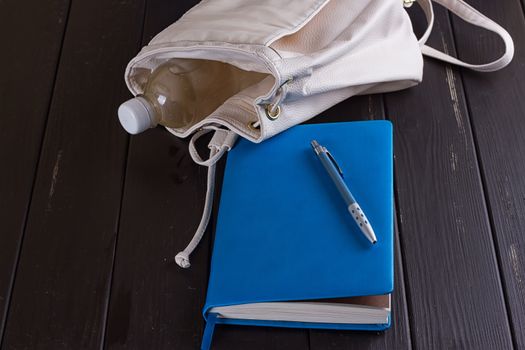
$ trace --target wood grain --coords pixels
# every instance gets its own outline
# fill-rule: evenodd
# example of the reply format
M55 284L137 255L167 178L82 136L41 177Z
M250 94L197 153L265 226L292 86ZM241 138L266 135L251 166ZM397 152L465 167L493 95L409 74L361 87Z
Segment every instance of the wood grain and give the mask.
M0 85L0 159L4 170L0 174L0 340L2 349L50 348L55 349L111 348L199 349L204 323L200 312L205 299L215 218L193 258L191 270L181 270L173 261L173 256L187 244L200 218L205 194L206 169L193 163L187 152L187 140L179 140L159 128L134 137L130 141L116 120L116 109L129 95L122 78L124 67L142 45L195 4L198 0L168 1L157 0L87 1L52 0L44 2L0 1L0 38L2 42ZM399 227L396 231L396 273L392 329L382 333L348 332L256 327L217 326L212 349L445 349L525 349L525 237L525 179L524 103L525 22L522 0L487 1L467 0L509 30L516 43L515 62L500 72L483 74L457 69L427 58L423 83L419 87L383 96L358 96L325 111L311 123L389 118L394 122L396 193ZM467 60L481 62L496 58L502 47L497 37L452 18L436 5L437 18L431 44ZM220 194L223 161L218 172L215 208ZM422 18L415 16L416 32L421 32ZM206 142L199 148L205 154Z
M525 23L522 4L517 0L493 2L470 0L471 4L488 15L508 30L515 42L515 54L513 62L506 68L500 71L484 75L467 71L462 74L478 152L491 219L498 260L501 269L515 344L515 348L525 349L525 238L523 234L525 230L525 140L523 136L525 132L525 80L525 51L523 45L525 41ZM464 60L476 62L485 62L496 57L503 52L503 45L497 36L472 27L453 17L454 30L459 57Z
M114 273L107 329L106 346L110 349L126 348L177 349L199 348L203 325L201 310L206 290L208 266L209 231L191 258L191 269L182 269L176 265L173 258L190 240L199 221L205 194L206 169L194 164L187 151L187 142L176 138L159 128L133 137L130 148Z
M129 56L136 51L142 25L143 7L140 1L115 2L99 0L72 3L40 160L38 171L6 326L3 347L7 349L41 348L54 349L91 349L99 346L103 333L124 172L127 137L115 120L115 112L119 102L126 96L120 67L125 65ZM21 104L28 103L19 98Z
M69 0L37 1L24 2L12 0L0 2L0 41L4 48L0 57L0 67L3 67L0 76L0 159L3 171L0 172L0 215L1 230L0 239L0 344L1 342L18 258L43 136L56 73L69 6ZM30 45L23 45L29 37L36 38ZM34 11L26 11L29 6Z
M310 330L310 346L311 350L326 349L400 349L410 349L410 335L401 259L397 238L398 234L396 225L395 235L396 239L394 287L392 311L392 328L384 332L367 332L320 330ZM355 96L335 106L316 117L310 122L327 122L381 119L385 118L383 99L381 95L369 95L365 96Z
M402 249L404 256L407 292L410 314L412 342L413 347L427 349L460 348L467 349L510 349L512 344L495 254L481 183L473 140L461 82L457 70L434 60L427 59L425 63L424 82L418 87L386 96L386 107L395 129L396 178ZM447 13L436 7L436 20L430 45L454 53Z
M159 128L131 138L122 209L121 222L107 329L106 347L110 349L131 348L178 349L199 349L204 323L201 310L204 304L208 280L211 238L214 224L213 220L198 248L191 257L192 267L188 270L182 269L176 265L173 259L174 255L185 247L192 237L201 217L205 197L207 169L194 164L188 153L188 141L179 139ZM144 45L157 33L173 22L196 3L196 1L176 2L148 1L143 39ZM294 331L284 330L271 339L267 337L268 330L254 329L248 330L250 344L257 344L262 348L271 348L272 344L286 344L290 347L303 348L308 344L307 331L300 331L297 336L289 336ZM234 327L223 330L221 326L215 332L213 348L231 349L239 341L246 340L241 329ZM221 169L218 169L217 183L216 200L220 191ZM203 155L207 153L206 141L200 144ZM227 335L240 333L235 337L229 343Z

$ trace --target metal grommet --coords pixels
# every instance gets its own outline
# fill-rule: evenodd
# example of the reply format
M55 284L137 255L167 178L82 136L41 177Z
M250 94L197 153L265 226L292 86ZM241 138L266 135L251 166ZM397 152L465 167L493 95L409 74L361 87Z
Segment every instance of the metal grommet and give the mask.
M403 6L406 8L410 8L416 0L403 0Z
M260 129L260 125L259 121L256 121L248 123L249 128L252 130L258 130Z
M271 106L269 103L267 106L266 104L265 110L267 117L271 120L276 120L279 116L281 112L281 107L278 105L275 112L272 113L271 110Z

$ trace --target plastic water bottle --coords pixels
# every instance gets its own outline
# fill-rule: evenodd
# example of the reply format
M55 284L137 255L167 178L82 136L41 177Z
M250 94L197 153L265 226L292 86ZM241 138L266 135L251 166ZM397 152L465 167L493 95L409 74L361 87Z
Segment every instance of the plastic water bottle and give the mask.
M144 89L144 93L123 103L118 110L119 119L124 129L131 134L137 134L160 124L172 128L181 128L188 127L198 122L210 114L229 98L241 90L263 79L268 75L260 73L244 71L232 65L216 61L184 59L172 59L158 67L152 72Z

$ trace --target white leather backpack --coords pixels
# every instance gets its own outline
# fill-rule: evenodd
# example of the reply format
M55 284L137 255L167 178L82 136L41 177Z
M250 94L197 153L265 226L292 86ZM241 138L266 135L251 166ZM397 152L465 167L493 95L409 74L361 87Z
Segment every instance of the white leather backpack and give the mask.
M215 60L233 65L247 72L253 71L266 74L266 78L231 97L212 113L180 128L168 130L178 137L185 137L194 134L190 142L190 153L197 163L208 166L208 189L203 217L195 235L186 249L177 255L176 260L181 267L189 267L189 256L200 240L209 220L213 195L215 163L226 152L231 149L238 135L254 142L259 142L313 117L328 108L354 95L395 91L413 86L422 81L423 63L422 54L479 71L493 71L503 68L512 60L514 49L510 35L500 26L460 0L434 0L468 22L496 33L504 40L505 52L498 60L482 65L468 64L424 45L431 31L434 17L431 0L417 0L427 18L428 28L419 40L414 35L410 19L404 8L413 4L413 0L204 0L176 22L154 37L128 65L125 75L127 86L134 95L141 94L152 70L169 59L180 58ZM216 131L209 145L211 151L209 159L203 160L195 150L194 141L208 131Z

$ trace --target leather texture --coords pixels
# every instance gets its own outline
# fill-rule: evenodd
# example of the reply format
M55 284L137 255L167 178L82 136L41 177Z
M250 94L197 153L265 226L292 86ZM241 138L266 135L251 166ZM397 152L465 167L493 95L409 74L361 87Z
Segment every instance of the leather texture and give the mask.
M432 28L433 16L431 0L418 0L428 19L428 28L420 40L415 37L409 17L403 6L404 0L291 0L283 4L282 0L207 0L198 4L177 21L156 36L128 65L125 77L130 90L135 96L142 93L152 69L172 58L186 58L216 60L234 65L244 70L266 73L271 76L229 98L210 115L196 123L177 129L167 129L179 137L185 137L207 125L222 126L253 142L260 142L310 118L339 102L354 95L394 91L414 86L422 80L423 65L422 52L433 57L481 71L497 70L509 63L513 54L512 40L504 29L460 0L435 0L469 22L495 32L503 38L507 49L502 59L485 65L470 65L424 45Z
M222 61L246 70L272 74L274 79L267 79L229 99L213 113L199 123L179 129L170 129L176 136L185 137L207 124L221 125L254 142L260 142L292 126L309 119L335 104L353 95L374 92L394 91L415 85L421 81L423 62L418 40L413 33L411 23L401 0L370 0L366 1L344 0L289 0L284 7L282 0L210 0L202 2L189 11L179 20L157 35L129 64L126 73L126 82L134 95L142 93L150 71L170 58L203 58ZM267 117L267 109L271 108L276 100L280 101L280 114L274 119Z
M393 165L392 124L388 121L364 121L358 122L327 123L300 125L260 145L242 139L227 157L216 227L206 302L203 312L205 318L212 307L248 303L311 300L369 295L382 295L391 293L394 284L393 231ZM345 181L370 220L377 235L377 244L372 246L364 236L347 211L347 207L310 145L311 139L317 139L321 144L328 145L345 172ZM366 145L360 152L352 151Z

